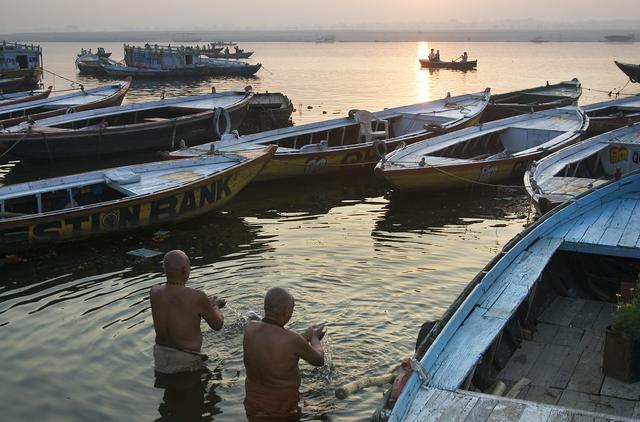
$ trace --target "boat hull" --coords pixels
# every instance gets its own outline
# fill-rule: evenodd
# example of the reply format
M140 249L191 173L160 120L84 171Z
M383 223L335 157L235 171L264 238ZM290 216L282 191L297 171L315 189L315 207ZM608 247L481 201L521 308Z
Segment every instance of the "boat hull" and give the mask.
M18 97L14 98L6 97L0 94L0 107L16 104L37 100L41 99L48 98L51 92L52 88L51 85L48 89L40 92L36 92L32 91L23 96Z
M77 105L72 108L77 112L101 108L120 105L124 99L130 88L132 82L130 78L119 90L110 95L105 97L101 100ZM39 120L51 117L62 115L67 112L67 108L59 108L57 109L49 110L47 111L0 120L0 124L5 127L13 126L25 121L29 118L35 120Z
M256 181L270 181L288 179L298 179L302 177L311 177L323 174L333 174L348 171L371 169L377 164L386 151L391 151L403 143L410 144L431 138L449 132L477 124L480 115L460 125L443 132L426 132L412 138L392 139L375 143L358 144L353 146L329 149L324 151L306 153L302 152L290 153L276 153L256 179Z
M632 64L628 64L615 61L615 63L621 71L629 77L631 82L636 83L640 83L640 65Z
M0 72L0 79L8 79L21 78L22 80L17 84L9 88L4 88L5 92L21 90L25 90L37 87L42 77L43 72L41 68L35 68L32 69L7 70Z
M104 69L107 75L115 77L132 76L130 77L149 78L182 77L228 76L253 76L262 66L260 63L255 65L239 66L202 66L180 69L154 69L119 66L105 66Z
M477 60L470 61L464 62L453 62L433 61L422 59L420 59L421 67L431 69L440 69L463 70L474 70L477 66Z
M77 208L71 212L62 211L44 216L33 216L5 221L0 220L0 253L11 253L53 244L82 240L95 237L122 233L157 226L176 223L191 219L224 206L256 176L273 154L275 147L257 157L207 178L173 189L156 194L139 196L86 207Z
M98 76L106 76L107 73L102 65L98 64L93 65L77 61L76 64L78 70L81 75Z

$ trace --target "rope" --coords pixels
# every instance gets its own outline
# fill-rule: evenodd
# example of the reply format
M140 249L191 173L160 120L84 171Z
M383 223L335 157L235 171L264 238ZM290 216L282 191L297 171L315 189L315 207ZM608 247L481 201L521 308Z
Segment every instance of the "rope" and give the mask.
M521 189L525 189L525 187L520 185L513 185L495 184L487 183L466 178L444 170L436 166L432 166L426 163L425 162L425 166L429 168L434 169L439 172L448 176L458 179L467 183L472 184L488 187L497 188L516 189L520 190ZM401 162L395 162L392 164L397 164Z
M608 95L609 97L613 97L617 98L622 95L629 96L634 96L638 94L628 94L621 92L628 86L631 81L629 78L625 84L625 85L620 88L615 88L609 91L605 90L598 89L592 88L587 88L583 87L584 90L586 90L594 92L604 93Z
M29 133L30 132L25 132L21 138L19 139L10 147L4 152L0 156L0 160L6 155L23 140Z
M78 88L84 90L84 86L80 83L76 81L72 80L60 75L48 70L43 68L42 70L52 75L60 78L69 82L71 82L72 87L73 87L77 84L78 84L80 88Z

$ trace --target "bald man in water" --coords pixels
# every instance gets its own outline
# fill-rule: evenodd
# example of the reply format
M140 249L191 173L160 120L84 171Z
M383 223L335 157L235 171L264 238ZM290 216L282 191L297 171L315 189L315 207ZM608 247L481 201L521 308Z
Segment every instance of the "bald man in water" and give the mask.
M302 335L283 327L291 318L295 303L293 296L285 289L276 286L267 292L264 302L265 316L261 321L250 321L245 328L243 345L245 369L247 373L245 383L246 397L244 403L247 416L250 421L298 421L301 415L299 390L301 379L298 365L300 357L313 366L324 366L324 352L320 341L326 332L322 325L309 327Z
M197 371L203 369L206 356L201 354L202 336L200 324L203 318L213 330L221 330L224 320L220 309L225 306L226 301L215 296L209 297L203 291L185 287L190 274L190 261L186 254L179 250L173 250L164 255L163 265L166 277L166 284L153 286L150 291L150 299L155 332L156 334L154 350L155 366L157 372L166 374Z

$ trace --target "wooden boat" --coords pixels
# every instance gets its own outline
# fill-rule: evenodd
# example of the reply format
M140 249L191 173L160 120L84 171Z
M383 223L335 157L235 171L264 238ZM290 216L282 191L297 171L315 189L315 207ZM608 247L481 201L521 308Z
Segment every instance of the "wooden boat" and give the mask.
M582 108L590 119L587 135L592 136L609 131L640 121L640 96L633 96L624 98L613 100L582 106Z
M391 412L384 405L371 420L395 422L429 421L559 421L584 420L631 421L639 403L634 384L620 382L602 372L607 327L611 322L616 303L616 294L624 293L625 283L632 286L637 277L640 254L640 175L636 173L602 187L555 210L514 238L470 283L421 342L412 363L413 369Z
M52 90L52 86L50 86L45 90L35 90L25 91L10 93L4 93L0 92L0 107L33 101L41 99L48 98Z
M487 122L532 112L572 105L576 105L582 93L581 83L575 78L570 81L561 82L556 84L551 84L547 81L545 86L505 93L492 96L489 104L482 118L482 122Z
M304 177L350 170L371 168L387 150L391 150L404 142L408 144L433 137L441 133L458 129L476 123L490 96L488 89L483 92L453 97L448 96L443 99L371 113L363 110L350 112L351 117L335 119L237 137L228 134L221 142L205 144L197 147L178 150L170 154L174 157L185 157L207 154L212 151L229 152L273 144L278 145L278 151L256 180L261 181Z
M177 223L200 215L223 206L255 177L275 152L275 146L259 150L181 160L167 161L115 168L0 187L0 253L14 253L18 251L57 243L74 241L149 227Z
M477 66L477 60L469 61L465 62L451 61L433 61L426 59L419 59L422 68L435 69L442 69L465 70L474 70Z
M98 157L113 154L171 149L177 148L180 144L193 145L219 138L221 133L226 133L238 127L245 115L247 106L254 94L250 91L231 91L118 106L67 114L12 126L0 132L0 154L23 160L42 160L67 159L83 157Z
M242 62L219 59L209 59L209 61L200 65L195 65L186 69L155 69L140 67L135 67L112 64L103 66L105 73L109 76L121 78L120 77L130 76L141 78L187 77L218 76L251 76L258 72L262 66L261 64L251 64Z
M636 83L640 82L640 65L636 64L630 64L614 61L618 68L629 77L631 82Z
M291 126L291 115L294 109L292 101L285 95L281 93L257 93L252 99L247 109L247 114L239 130L242 133L250 133L271 130Z
M443 190L466 187L476 184L494 184L521 177L529 164L533 161L578 141L588 125L588 118L581 109L574 107L567 107L519 116L479 125L444 135L395 150L386 156L375 168L376 174L384 179L396 190L402 191L429 190Z
M9 43L4 40L0 45L0 79L5 81L0 83L0 87L4 92L31 89L37 87L42 77L42 50L40 46L32 44Z
M104 66L115 66L120 65L115 61L110 59L110 58L94 54L83 54L85 55L78 56L75 61L75 65L81 75L106 76L107 74Z
M231 76L252 76L261 68L261 64L251 64L235 60L215 59L209 58L205 55L216 50L197 46L163 46L146 44L142 47L129 45L124 45L124 65L116 64L103 65L106 75L118 77L127 76L146 78L173 77L180 77Z
M563 149L542 159L531 166L524 175L524 183L527 190L539 212L544 213L565 201L572 199L584 192L630 172L640 169L640 123L608 132Z
M539 36L530 40L530 42L535 43L547 43L550 41L540 36Z
M6 128L11 126L16 125L29 119L36 120L76 112L121 104L131 85L131 79L117 84L107 85L89 89L82 88L74 92L58 96L50 97L18 104L0 106L0 125Z

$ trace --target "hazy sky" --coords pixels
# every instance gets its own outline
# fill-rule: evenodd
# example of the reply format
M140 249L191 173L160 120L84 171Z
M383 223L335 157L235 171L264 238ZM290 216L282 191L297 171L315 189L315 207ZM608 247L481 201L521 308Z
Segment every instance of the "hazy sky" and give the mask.
M388 24L396 22L436 21L441 22L453 19L469 22L526 19L565 22L593 20L638 19L639 0L381 0L208 0L30 0L26 1L2 0L2 13L0 17L0 32L18 32L42 29L62 29L72 25L81 30L115 30L123 28L158 29L192 28L213 30L217 28L242 27L270 28L279 27L329 27L359 25L365 24L374 28L376 21Z

